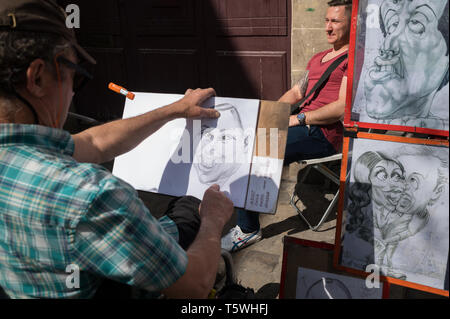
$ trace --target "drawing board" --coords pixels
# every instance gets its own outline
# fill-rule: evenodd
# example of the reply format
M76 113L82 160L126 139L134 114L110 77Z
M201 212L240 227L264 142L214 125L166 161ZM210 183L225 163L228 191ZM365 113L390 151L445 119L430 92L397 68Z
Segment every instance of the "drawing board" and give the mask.
M290 105L277 102L261 101L255 145L245 209L251 211L256 211L262 213L274 214L276 212L280 185L287 139L290 110Z
M145 140L133 150L117 158L114 163L113 174L131 184L134 188L139 190L177 196L189 195L202 199L205 191L213 184L219 184L222 191L227 192L236 207L244 207L247 192L260 100L213 97L204 103L204 107L214 107L221 113L221 117L217 119L209 119L195 120L177 119L168 123ZM133 117L172 103L182 98L182 95L145 93L136 93L135 99L126 101L123 118Z

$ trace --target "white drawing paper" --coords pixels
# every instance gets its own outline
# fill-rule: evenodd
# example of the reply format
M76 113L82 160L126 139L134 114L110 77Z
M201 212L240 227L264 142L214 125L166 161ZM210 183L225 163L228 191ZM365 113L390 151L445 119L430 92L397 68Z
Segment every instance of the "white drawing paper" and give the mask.
M202 199L205 191L213 184L219 184L222 191L227 192L236 207L244 207L247 190L259 108L259 100L213 97L204 103L204 107L214 107L222 114L219 119L186 120L182 119L171 121L145 140L133 150L117 158L114 164L113 174L129 183L136 189L175 196L189 195ZM126 100L123 118L135 116L172 103L180 99L183 95L145 93L137 93L134 101Z
M344 213L345 218L344 231L342 242L342 257L341 264L348 267L363 270L370 264L378 265L383 275L440 289L444 289L446 273L448 269L449 232L448 169L449 152L447 147L442 147L370 140L358 138L353 140L353 150L349 176L350 180L346 189Z
M296 299L381 299L382 297L383 284L380 283L379 287L368 288L365 279L351 277L299 267L297 274Z

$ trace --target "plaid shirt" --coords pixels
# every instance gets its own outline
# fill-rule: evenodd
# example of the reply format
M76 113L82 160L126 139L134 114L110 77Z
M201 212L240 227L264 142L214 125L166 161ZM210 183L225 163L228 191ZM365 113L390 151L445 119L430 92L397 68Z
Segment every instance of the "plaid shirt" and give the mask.
M111 175L109 171L98 165L78 163L72 158L75 143L68 132L35 125L0 124L0 285L11 298L88 298L94 295L101 281L105 277L153 292L157 292L171 285L184 274L187 264L187 255L177 243L178 231L175 224L168 218L157 220L153 217L130 185ZM79 288L70 288L77 285L76 273L79 269Z

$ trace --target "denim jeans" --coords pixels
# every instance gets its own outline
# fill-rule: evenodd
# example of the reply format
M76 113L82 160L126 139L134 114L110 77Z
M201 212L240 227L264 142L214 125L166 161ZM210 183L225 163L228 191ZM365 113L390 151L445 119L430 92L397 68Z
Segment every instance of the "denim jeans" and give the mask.
M303 160L330 156L336 153L333 146L328 141L323 134L319 126L310 126L310 129L306 126L297 126L293 127L290 127L288 131L287 144L285 154L284 165L287 165L293 162ZM259 213L249 212L243 209L237 209L237 224L239 225L243 232L247 233L257 231L260 229L259 218Z
M336 153L333 146L324 136L319 126L312 125L309 129L307 126L300 126L290 127L288 131L287 143L284 161L284 165L290 164L293 162L303 160L330 156Z

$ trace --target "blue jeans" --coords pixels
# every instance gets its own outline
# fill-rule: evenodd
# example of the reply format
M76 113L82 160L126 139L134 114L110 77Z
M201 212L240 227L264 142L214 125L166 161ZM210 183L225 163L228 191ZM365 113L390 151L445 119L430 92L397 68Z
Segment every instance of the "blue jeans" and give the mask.
M309 128L306 126L296 126L294 127L290 127L288 131L287 144L285 154L284 164L287 165L293 162L308 159L325 157L330 156L336 153L333 146L324 136L319 126L312 126ZM260 229L259 218L259 213L249 212L243 209L237 209L237 225L239 225L243 232L247 233L257 231Z
M333 146L324 136L319 126L312 125L308 130L308 126L300 126L290 127L288 131L287 143L284 161L284 165L288 165L294 162L302 160L325 157L334 155L336 152Z

